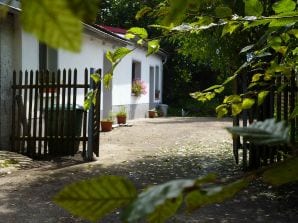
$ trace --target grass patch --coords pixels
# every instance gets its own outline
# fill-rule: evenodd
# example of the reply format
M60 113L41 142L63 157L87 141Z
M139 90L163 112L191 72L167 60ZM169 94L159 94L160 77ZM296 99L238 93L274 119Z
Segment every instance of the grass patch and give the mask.
M15 159L6 159L2 161L0 161L0 168L3 168L8 167L12 165L17 164L20 162Z

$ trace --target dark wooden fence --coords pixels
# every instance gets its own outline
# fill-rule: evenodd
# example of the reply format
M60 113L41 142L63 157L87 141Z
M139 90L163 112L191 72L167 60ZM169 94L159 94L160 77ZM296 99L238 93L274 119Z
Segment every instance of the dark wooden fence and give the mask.
M273 81L276 87L272 89L262 105L260 106L255 105L252 109L244 111L239 115L233 119L233 126L247 126L255 121L262 121L269 118L274 118L278 121L284 120L290 127L290 138L292 144L296 144L298 137L298 119L296 118L290 119L289 117L297 104L297 84L294 73L293 73L290 80L286 86L284 86L283 90L278 89L285 81L282 76ZM248 142L242 137L233 137L233 150L236 162L239 163L241 160L244 170L254 169L284 160L286 158L287 154L291 152L289 148L285 145L277 146L258 146ZM245 75L238 79L234 90L239 94L247 91L248 84L251 79L250 75Z
M93 83L90 79L90 74L86 68L84 74L78 74L84 76L84 83L78 83L78 76L76 68L75 70L59 70L55 73L51 73L47 71L13 72L12 121L12 132L11 139L13 151L24 154L37 159L53 156L75 155L81 147L83 157L87 159L91 160L94 152L98 157L99 153L99 140L100 96L98 96L96 106L92 106L90 112L84 111L82 107L77 105L78 98L79 94L81 98L85 97Z

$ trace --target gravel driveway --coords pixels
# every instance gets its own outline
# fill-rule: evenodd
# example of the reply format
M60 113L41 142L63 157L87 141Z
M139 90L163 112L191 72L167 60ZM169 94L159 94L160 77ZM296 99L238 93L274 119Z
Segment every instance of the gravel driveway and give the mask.
M186 178L194 178L210 172L216 172L222 177L231 178L242 174L241 170L234 163L231 146L231 137L223 128L233 125L230 119L219 120L214 118L157 118L155 119L142 119L131 121L132 127L119 127L110 132L101 134L100 156L97 161L89 163L83 163L79 155L70 158L66 157L53 161L32 161L27 159L25 163L21 165L20 171L13 167L7 168L1 168L0 177L0 223L10 223L77 222L86 222L70 215L65 211L52 203L51 199L64 185L77 180L105 174L121 175L129 177L140 190L148 185L161 183L171 179ZM298 222L297 203L298 202L296 185L291 185L286 188L275 189L257 182L226 203L212 205L201 209L189 216L179 215L169 222L273 222ZM117 212L101 221L104 222L119 222Z

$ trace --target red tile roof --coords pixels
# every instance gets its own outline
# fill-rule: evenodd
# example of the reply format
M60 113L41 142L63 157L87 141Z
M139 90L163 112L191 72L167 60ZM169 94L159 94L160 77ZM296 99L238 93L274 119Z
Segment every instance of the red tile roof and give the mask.
M122 35L126 34L127 30L125 29L120 28L118 27L114 27L102 25L98 25L96 24L95 26L99 27L113 33L120 34L124 34Z

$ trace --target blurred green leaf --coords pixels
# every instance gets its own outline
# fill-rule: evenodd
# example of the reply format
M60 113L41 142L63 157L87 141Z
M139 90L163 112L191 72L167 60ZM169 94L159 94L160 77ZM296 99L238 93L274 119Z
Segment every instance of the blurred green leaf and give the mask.
M112 176L103 176L97 178L86 180L71 184L63 188L54 198L54 202L62 207L66 209L73 214L84 218L94 222L98 220L104 216L117 208L123 207L128 204L134 199L136 198L137 194L136 190L132 183L126 179L122 177Z
M235 116L242 112L242 103L234 103L231 105L232 109L232 116Z
M219 94L223 92L225 88L226 87L222 86L213 90L215 91L214 92L218 93Z
M263 6L261 2L262 1L256 0L244 0L245 6L245 15L254 16L261 16L263 12Z
M261 121L253 123L253 124L247 127L231 127L227 128L228 131L233 134L238 135L245 137L245 139L256 144L261 144L274 145L285 144L289 142L289 129L285 124L284 122L277 122L276 123L274 119L266 119L265 121L261 122Z
M272 7L275 13L279 14L280 13L287 12L295 10L297 2L296 4L294 1L290 0L281 0L276 2L275 2Z
M101 78L99 74L95 73L90 75L92 76L91 77L96 84L100 82L101 80Z
M226 35L227 34L232 34L240 25L240 23L233 21L232 22L228 22L224 27L222 31L222 36Z
M148 13L148 12L152 11L152 8L147 6L144 6L144 7L140 9L137 13L135 17L136 19L137 20L138 20Z
M181 194L180 196L174 199L169 199L165 201L162 205L158 206L157 207L153 213L148 216L147 221L153 223L161 223L165 222L168 218L172 217L177 211L181 205L183 200L183 198Z
M68 5L71 10L72 10L73 14L77 16L85 22L90 23L94 23L95 21L98 10L99 2L98 0L89 0L85 1L79 0L67 0Z
M217 118L218 117L220 118L223 117L227 114L228 114L228 112L227 105L223 104L216 107Z
M163 21L163 24L168 25L172 23L175 24L177 24L181 22L181 17L182 19L187 8L189 0L173 0L169 2L170 4L169 10Z
M255 74L254 74L252 78L252 82L256 82L259 81L262 76L265 76L263 74L259 73Z
M113 54L113 58L114 62L118 62L116 61L120 60L128 54L132 52L132 50L125 47L119 47L121 48L117 48Z
M292 119L294 119L297 115L298 117L298 105L296 105L294 109L289 118Z
M233 12L232 11L229 7L223 6L218 6L220 7L216 7L215 12L216 16L220 18L224 18L232 16Z
M255 104L255 100L251 98L244 98L243 102L242 103L242 109L249 109Z
M83 106L84 110L89 110L92 104L94 93L93 91L89 91L85 98Z
M237 193L241 190L248 186L248 184L250 180L246 179L242 179L225 186L220 186L207 188L203 190L199 190L191 192L186 196L185 200L187 208L190 211L194 210L207 205L222 202L229 198L233 197Z
M249 23L245 23L244 26L243 30L244 30L254 27L262 25L265 25L269 23L271 21L268 19L261 19L259 20L253 21Z
M215 85L211 86L203 91L203 92L207 92L213 90L223 87L222 85Z
M148 49L147 56L152 54L158 52L158 51L160 47L159 42L159 40L152 40L148 42Z
M186 189L195 185L196 180L173 180L166 183L159 185L151 187L145 191L139 194L138 198L130 205L128 207L124 212L123 219L128 222L135 222L144 217L154 212L157 207L165 203L169 199L173 199L177 198L181 195L182 191Z
M130 39L134 39L136 35L131 33L126 33L125 36L125 38Z
M266 97L270 92L268 91L262 91L258 93L258 105L264 104L263 103Z
M115 61L113 57L113 53L112 52L108 50L105 56L106 56L107 59L112 63L116 62Z
M249 45L241 49L240 54L243 53L245 53L250 50L254 48L255 46L255 44L250 44L252 45Z
M278 165L275 166L264 172L263 177L265 182L277 186L279 186L290 182L294 182L298 181L298 156L294 158L288 159Z
M104 75L103 82L104 86L108 89L110 89L111 85L111 80L112 82L113 77L112 73L107 73Z
M290 16L285 15L285 18L272 19L270 22L269 27L280 27L285 26L296 23L297 22L297 18L298 12L294 12L295 15L288 15Z
M23 0L22 3L21 19L23 28L24 30L33 34L41 41L54 48L62 48L73 51L79 51L81 46L82 24L79 17L75 16L71 10L69 9L68 0L46 0L42 1L38 0L33 0L27 1Z
M287 32L292 35L294 35L297 39L298 37L298 29L291 29L291 30Z
M242 98L238 95L229 95L231 96L226 96L223 102L226 103L240 103L242 102Z
M148 34L146 30L146 29L138 27L134 27L130 28L127 32L127 33L133 34L143 39L147 39L148 38Z
M294 55L298 55L298 47L297 47L293 50L292 51L293 56Z

